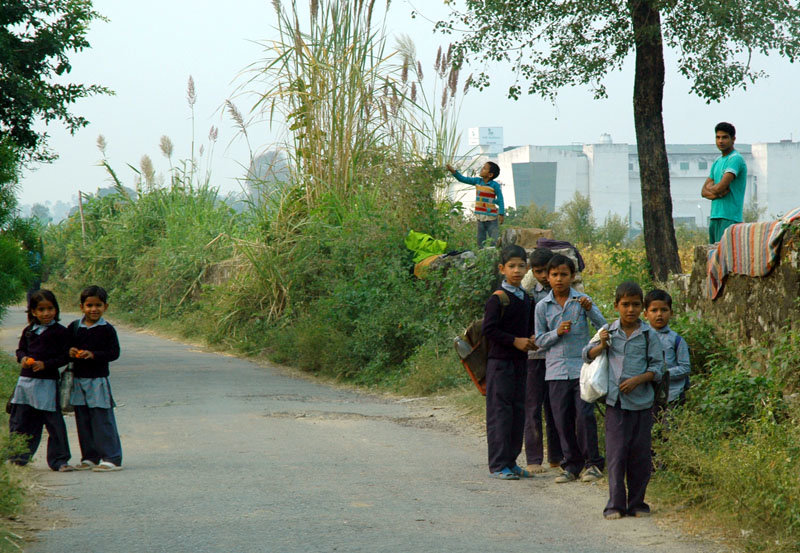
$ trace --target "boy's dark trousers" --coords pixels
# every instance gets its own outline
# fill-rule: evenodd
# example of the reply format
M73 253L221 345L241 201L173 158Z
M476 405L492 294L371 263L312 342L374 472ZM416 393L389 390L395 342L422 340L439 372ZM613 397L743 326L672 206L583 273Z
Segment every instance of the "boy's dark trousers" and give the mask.
M579 379L548 381L550 402L553 415L560 441L563 454L562 469L577 475L586 467L594 465L602 472L604 465L604 460L599 452L596 420L594 413L594 404L585 402L580 398Z
M651 433L653 422L653 414L651 408L635 411L622 409L619 400L615 406L607 406L605 417L606 439L606 452L608 464L609 501L603 513L618 512L622 514L633 515L637 512L649 512L651 508L643 501L652 470L651 445Z
M84 405L75 405L74 409L82 460L88 460L96 464L102 461L108 461L118 466L122 464L122 451L113 409L95 408L90 408Z
M547 458L550 463L560 463L563 458L560 441L551 410L547 383L545 379L546 368L545 359L527 359L527 367L525 409L525 445L526 457L528 465L537 465L542 464L543 460L542 410L544 410L547 438L548 453Z
M27 441L28 451L19 454L11 458L11 461L17 464L24 465L28 463L40 444L43 427L47 429L48 435L46 459L48 466L53 470L57 470L63 465L67 464L71 456L68 443L67 429L60 408L57 404L57 411L43 411L26 404L12 404L9 422L10 433L28 435Z
M484 243L487 238L491 238L492 242L491 245L494 246L499 236L499 222L497 218L493 220L487 221L477 221L477 239L478 247L480 248L484 247Z
M491 472L514 467L522 448L525 411L525 401L526 359L496 359L490 358L487 363L486 384L486 417L489 467Z

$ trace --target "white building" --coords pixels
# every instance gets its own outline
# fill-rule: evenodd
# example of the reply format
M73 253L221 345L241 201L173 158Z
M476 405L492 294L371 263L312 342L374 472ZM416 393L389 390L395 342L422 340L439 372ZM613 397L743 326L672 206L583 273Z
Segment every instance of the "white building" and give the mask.
M576 191L591 198L595 219L601 224L612 213L628 218L635 229L642 223L641 185L636 145L614 143L605 133L597 144L577 144L561 146L525 146L504 148L499 154L496 140L491 145L475 144L481 149L472 166L477 169L486 160L498 163L506 207L526 206L535 203L552 211L571 200ZM736 148L744 157L749 170L744 204L765 208L763 219L770 219L800 205L800 186L796 179L800 172L800 143L786 140L775 143L736 144ZM713 161L721 155L713 143L706 144L667 144L674 221L707 228L711 203L699 194ZM454 182L450 190L451 197L460 200L469 208L474 201L474 189ZM502 128L493 128L493 137L502 136ZM471 130L470 136L482 137L480 130Z

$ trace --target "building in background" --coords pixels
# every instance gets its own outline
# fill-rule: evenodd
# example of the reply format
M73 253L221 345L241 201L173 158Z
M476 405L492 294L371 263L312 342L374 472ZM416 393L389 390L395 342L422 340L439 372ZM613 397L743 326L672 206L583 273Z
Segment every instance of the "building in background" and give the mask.
M474 169L487 161L498 163L506 207L521 207L534 203L553 211L572 199L577 192L590 198L596 221L601 224L612 213L629 219L632 229L639 228L642 223L641 183L636 145L614 143L610 135L602 134L598 143L555 146L534 146L502 147L502 127L480 127L469 130L470 145L478 150L468 161ZM800 187L795 179L800 175L800 142L783 140L775 143L736 144L736 148L744 157L748 167L748 175L745 204L762 210L761 219L771 219L800 205ZM719 152L713 143L705 144L667 144L674 221L678 223L707 228L711 203L700 196L701 188ZM474 201L473 188L452 182L449 192L450 197L461 201L469 208Z

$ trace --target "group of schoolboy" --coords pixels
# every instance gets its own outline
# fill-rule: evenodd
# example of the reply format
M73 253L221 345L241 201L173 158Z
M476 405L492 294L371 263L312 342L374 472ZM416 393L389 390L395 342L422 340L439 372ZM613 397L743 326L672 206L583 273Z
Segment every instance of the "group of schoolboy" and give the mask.
M571 258L537 247L528 259L525 249L514 245L503 248L498 269L504 278L499 288L486 302L483 331L489 342L486 378L486 415L489 467L492 478L516 480L546 471L543 452L542 411L546 422L547 461L552 468L561 467L555 483L592 482L608 475L609 499L603 514L607 519L649 515L650 509L643 499L653 468L651 453L651 431L655 415L653 384L661 381L665 367L670 374L669 401L673 407L683 401L690 368L688 346L668 325L672 312L671 297L664 290L653 290L645 296L639 284L624 281L616 290L614 305L620 317L609 325L590 297L571 287L577 269ZM608 393L605 400L606 459L599 452L595 405L581 399L579 383L581 367L604 352L608 355ZM536 284L526 291L521 284L530 267ZM528 468L516 464L524 441ZM590 342L589 321L598 331L595 341ZM647 322L640 319L643 310ZM499 298L505 293L507 303Z

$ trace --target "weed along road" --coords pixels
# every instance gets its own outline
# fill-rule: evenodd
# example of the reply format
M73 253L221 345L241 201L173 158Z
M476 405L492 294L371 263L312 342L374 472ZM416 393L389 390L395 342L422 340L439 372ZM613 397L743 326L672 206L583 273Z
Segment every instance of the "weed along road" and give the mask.
M671 530L660 529L654 518L605 521L601 513L607 496L603 485L552 484L553 475L513 483L488 479L485 438L457 431L437 417L438 410L429 403L386 399L318 384L247 360L216 354L188 345L118 326L123 357L112 365L112 382L123 449L124 471L105 474L89 472L53 473L45 468L43 442L30 469L46 491L40 505L38 540L25 547L30 552L357 552L475 552L496 551L594 553L711 551ZM0 335L4 351L14 351L25 315L17 308L6 315ZM67 417L73 464L81 460L73 417Z

